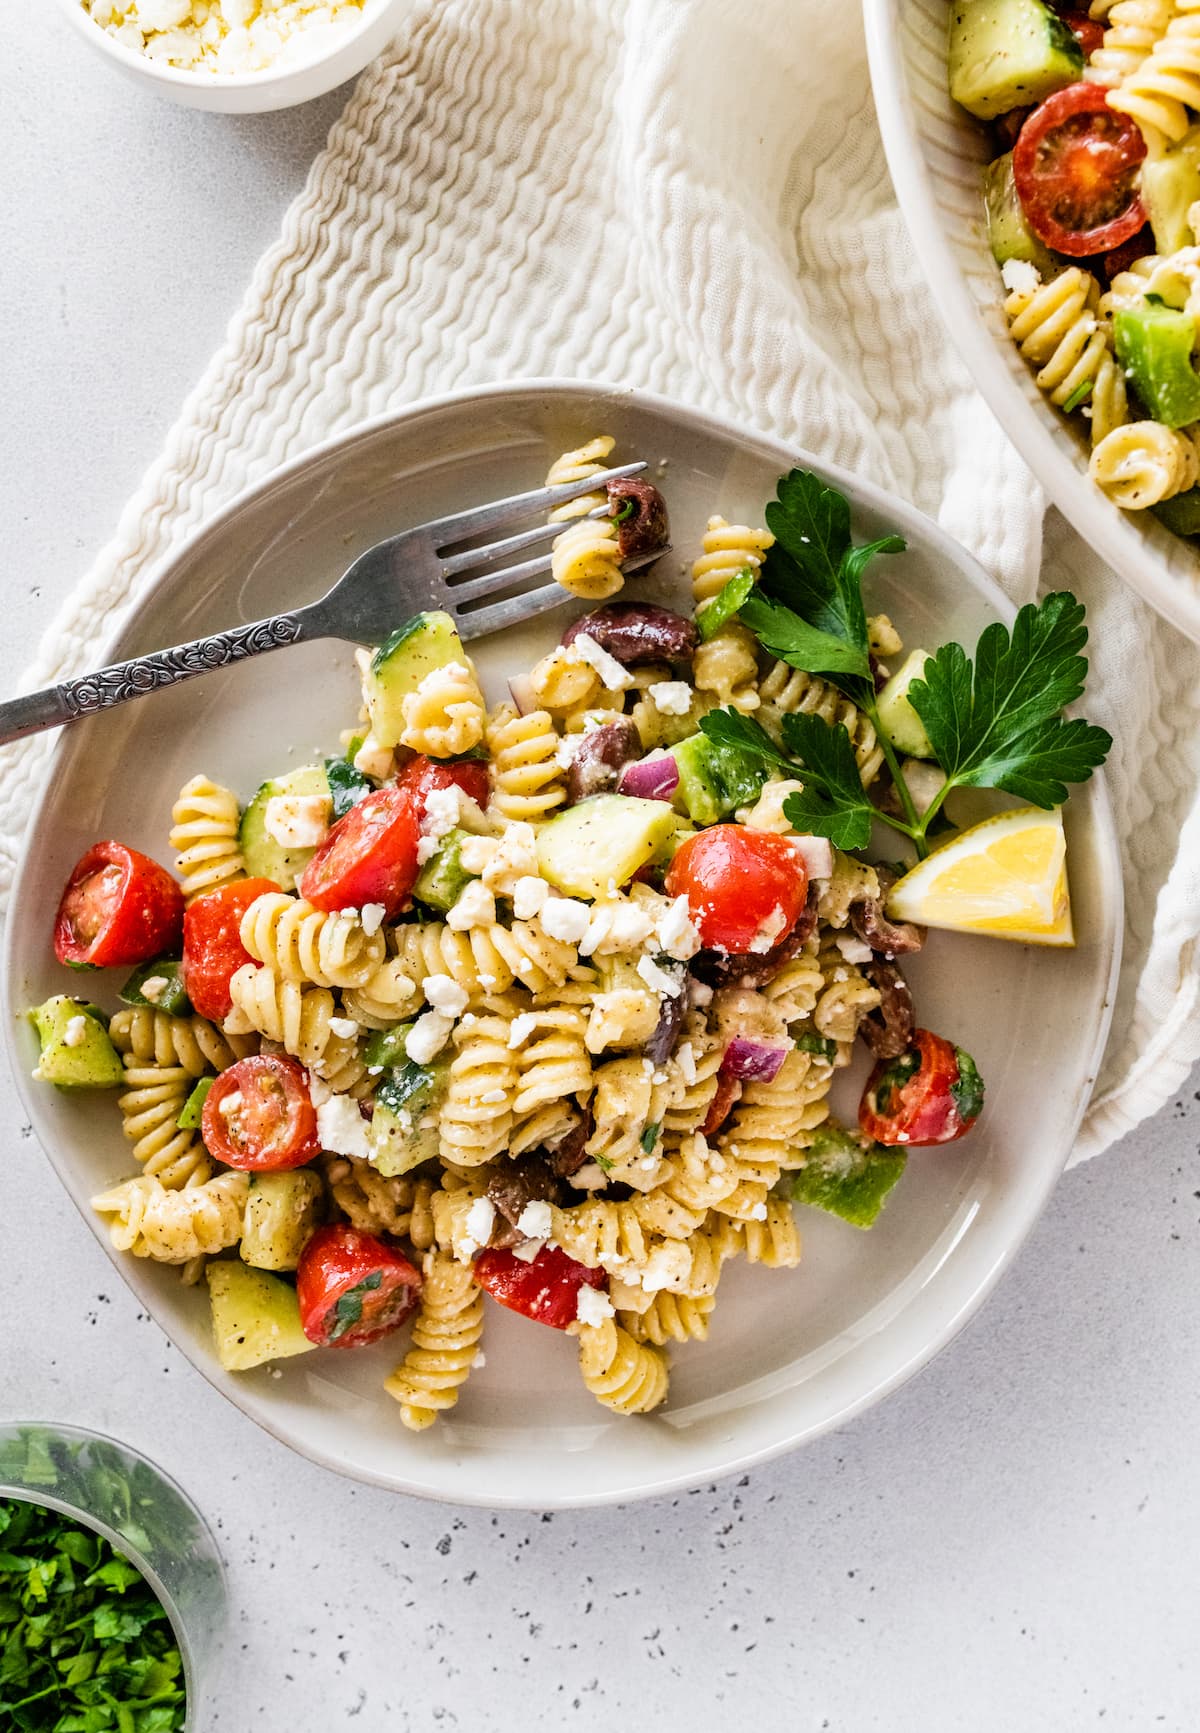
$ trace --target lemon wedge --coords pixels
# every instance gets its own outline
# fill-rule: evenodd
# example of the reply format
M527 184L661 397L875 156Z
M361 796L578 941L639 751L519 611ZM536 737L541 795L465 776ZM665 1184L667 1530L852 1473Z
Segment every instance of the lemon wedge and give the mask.
M1066 844L1060 811L1022 808L995 816L962 832L901 878L887 897L886 913L893 918L948 930L992 936L1020 942L1063 947L1074 946L1066 863Z

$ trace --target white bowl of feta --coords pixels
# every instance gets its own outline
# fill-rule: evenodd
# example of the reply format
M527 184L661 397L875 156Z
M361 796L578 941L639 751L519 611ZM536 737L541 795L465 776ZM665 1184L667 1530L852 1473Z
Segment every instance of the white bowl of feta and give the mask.
M409 0L59 0L68 21L103 58L133 80L185 106L227 113L261 113L289 107L314 99L355 76L389 43Z

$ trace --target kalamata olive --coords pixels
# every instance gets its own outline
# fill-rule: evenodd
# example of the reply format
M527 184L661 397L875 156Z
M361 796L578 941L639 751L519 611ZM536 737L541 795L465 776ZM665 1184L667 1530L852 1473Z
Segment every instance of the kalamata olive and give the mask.
M498 1213L515 1230L529 1202L543 1201L561 1205L567 1200L563 1181L539 1154L528 1153L507 1162L488 1182L486 1193ZM493 1233L491 1243L495 1246L508 1238L502 1229L500 1237ZM525 1236L518 1234L518 1241Z
M615 478L607 484L610 517L617 520L619 553L622 560L642 556L664 548L670 539L669 520L665 501L658 489L651 484L635 477Z
M616 788L621 768L642 755L642 744L637 728L631 719L620 719L588 731L582 735L567 772L566 783L569 802L576 803L590 796Z
M814 882L809 888L806 906L792 929L767 952L735 954L717 950L701 950L691 961L690 968L697 978L710 987L719 988L733 984L757 988L770 982L798 952L811 936L817 925L818 888Z
M682 991L673 997L664 993L661 1003L658 1024L643 1050L644 1056L656 1066L665 1065L674 1052L682 1027L686 1006L686 994ZM682 985L684 974L682 967L670 969Z
M914 923L890 921L884 911L884 902L896 876L883 866L876 869L880 884L880 897L861 900L851 905L849 912L850 923L857 936L875 952L888 959L921 951L927 935L926 929Z
M563 1177L569 1177L577 1172L587 1161L586 1145L594 1129L593 1117L589 1109L584 1109L568 1132L547 1148L547 1160L554 1173Z
M874 1056L880 1059L898 1058L910 1046L915 1025L915 1013L911 993L900 971L892 964L877 958L862 967L862 972L881 993L881 1005L866 1015L860 1025L860 1032Z
M695 623L669 610L649 603L621 601L605 605L572 622L563 634L562 643L568 644L581 634L588 635L624 667L629 668L667 662L672 668L687 668L691 664L698 640Z

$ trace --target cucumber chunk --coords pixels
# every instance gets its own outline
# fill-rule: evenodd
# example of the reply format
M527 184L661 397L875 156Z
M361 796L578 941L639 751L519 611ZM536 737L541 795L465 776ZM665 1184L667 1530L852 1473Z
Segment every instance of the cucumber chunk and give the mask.
M370 716L371 733L381 746L394 748L400 741L404 726L403 701L431 672L454 663L468 664L461 640L449 614L440 611L418 614L399 628L376 650L363 684L363 696Z
M793 1201L821 1208L860 1228L869 1228L875 1222L889 1193L902 1175L907 1159L905 1151L888 1149L831 1122L818 1128L806 1153L804 1167L787 1175L779 1189Z
M35 1077L63 1089L105 1088L117 1086L125 1079L122 1061L108 1034L106 1015L99 1007L65 995L55 995L27 1013L38 1035L40 1054Z
M935 756L924 727L908 699L908 690L921 676L930 653L917 649L910 653L897 671L884 686L876 701L879 722L886 737L899 752L918 759L931 759Z
M741 806L752 804L757 799L766 778L766 772L754 759L733 747L717 743L702 734L694 734L669 749L679 769L679 782L675 798L693 822L700 825L714 824Z
M1200 199L1200 126L1193 126L1178 143L1153 152L1146 157L1141 167L1140 190L1154 237L1156 253L1167 255L1194 244L1192 229L1187 219L1191 206Z
M244 1371L278 1359L309 1352L316 1346L302 1333L296 1290L279 1278L236 1261L224 1260L209 1263L206 1273L210 1296L214 1334L219 1361L225 1370Z
M245 1264L263 1270L295 1270L303 1248L317 1226L323 1190L319 1176L310 1169L303 1168L290 1171L253 1175L245 1209L240 1255Z
M171 1016L190 1016L193 1010L182 980L181 962L171 959L159 959L139 966L120 990L118 996L124 1004L137 1007L157 1009ZM147 983L155 983L149 994L145 990Z
M958 0L951 10L948 57L950 96L977 117L986 121L1017 107L1035 103L1082 78L1084 62L1081 47L1068 26L1041 0Z
M197 1129L201 1126L204 1106L215 1079L211 1077L204 1077L199 1080L189 1095L175 1123L179 1129Z
M1151 508L1155 516L1174 533L1181 536L1200 536L1200 487L1194 487Z
M403 1067L385 1079L378 1088L368 1138L372 1163L386 1178L401 1175L439 1155L439 1134L436 1109L445 1093L449 1070L448 1061L426 1066L406 1062Z
M1200 381L1192 362L1192 348L1196 335L1196 320L1191 313L1177 311L1155 301L1145 301L1133 307L1119 309L1113 318L1116 354L1151 418L1172 428L1184 427L1200 418Z
M308 765L263 783L246 809L241 822L239 841L247 876L272 879L284 891L292 890L315 852L314 848L284 848L268 834L265 827L266 808L271 799L286 795L331 797L330 783L325 768L320 765Z
M1029 226L1017 193L1012 166L1011 150L988 164L983 173L985 207L989 245L996 263L1002 265L1011 260L1031 263L1046 279L1057 271L1055 257Z
M564 811L543 825L536 840L540 873L551 885L568 895L596 899L608 895L610 885L624 886L642 866L653 860L675 832L676 817L667 803L608 793L596 795Z
M456 827L447 833L435 853L424 865L413 887L413 895L428 906L444 913L452 908L472 876L461 865L461 849L469 833Z

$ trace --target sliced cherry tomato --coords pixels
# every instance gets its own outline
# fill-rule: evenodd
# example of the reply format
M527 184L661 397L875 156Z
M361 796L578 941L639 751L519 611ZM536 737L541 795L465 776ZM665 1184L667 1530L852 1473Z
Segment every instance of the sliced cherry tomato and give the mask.
M208 1152L226 1165L244 1171L282 1171L302 1165L320 1152L316 1115L309 1090L307 1071L296 1059L281 1056L257 1055L241 1060L224 1071L213 1084L205 1100L202 1116L202 1137Z
M418 824L425 817L426 799L430 792L456 786L483 808L488 804L490 788L488 764L484 761L465 759L453 762L439 762L419 755L406 766L398 779L398 785L411 792Z
M1104 43L1104 26L1083 12L1070 9L1058 9L1063 23L1069 28L1081 47L1085 62L1090 59L1091 55Z
M508 1249L490 1248L478 1254L474 1265L476 1280L502 1305L540 1323L564 1331L577 1317L579 1291L585 1285L606 1291L610 1280L603 1269L590 1268L573 1259L556 1246L545 1245L533 1260L525 1262Z
M804 862L785 838L732 823L709 827L686 840L676 852L664 881L668 896L686 895L690 914L705 947L740 954L769 950L794 926L805 906L808 884Z
M1146 153L1145 141L1133 120L1108 107L1105 87L1080 82L1050 95L1025 121L1013 151L1013 175L1024 213L1032 229L1047 246L1075 258L1113 250L1138 232L1147 217L1138 189L1138 168Z
M732 1075L720 1074L716 1091L710 1104L702 1129L702 1135L706 1138L711 1137L721 1130L742 1093L742 1082Z
M411 789L392 783L364 797L335 825L306 868L299 882L300 894L323 912L382 903L390 921L405 905L419 872L418 856L419 822Z
M245 912L258 897L281 888L268 878L240 880L194 899L188 907L183 922L183 950L181 973L187 994L198 1014L213 1021L222 1021L231 1009L230 982L237 969L253 960L240 941L240 923Z
M910 1046L897 1058L879 1062L871 1073L859 1109L859 1126L871 1139L888 1146L918 1146L948 1143L965 1135L983 1110L984 1084L971 1056L942 1038L923 1029L915 1029Z
M185 903L181 889L168 872L147 856L112 840L96 843L75 866L66 885L56 917L54 933L55 952L60 962L78 966L126 966L143 962L177 947L182 929Z
M343 1224L320 1227L306 1243L298 1265L296 1287L302 1328L308 1339L321 1346L352 1348L371 1344L401 1325L416 1306L423 1279L421 1274L405 1256L373 1235Z

